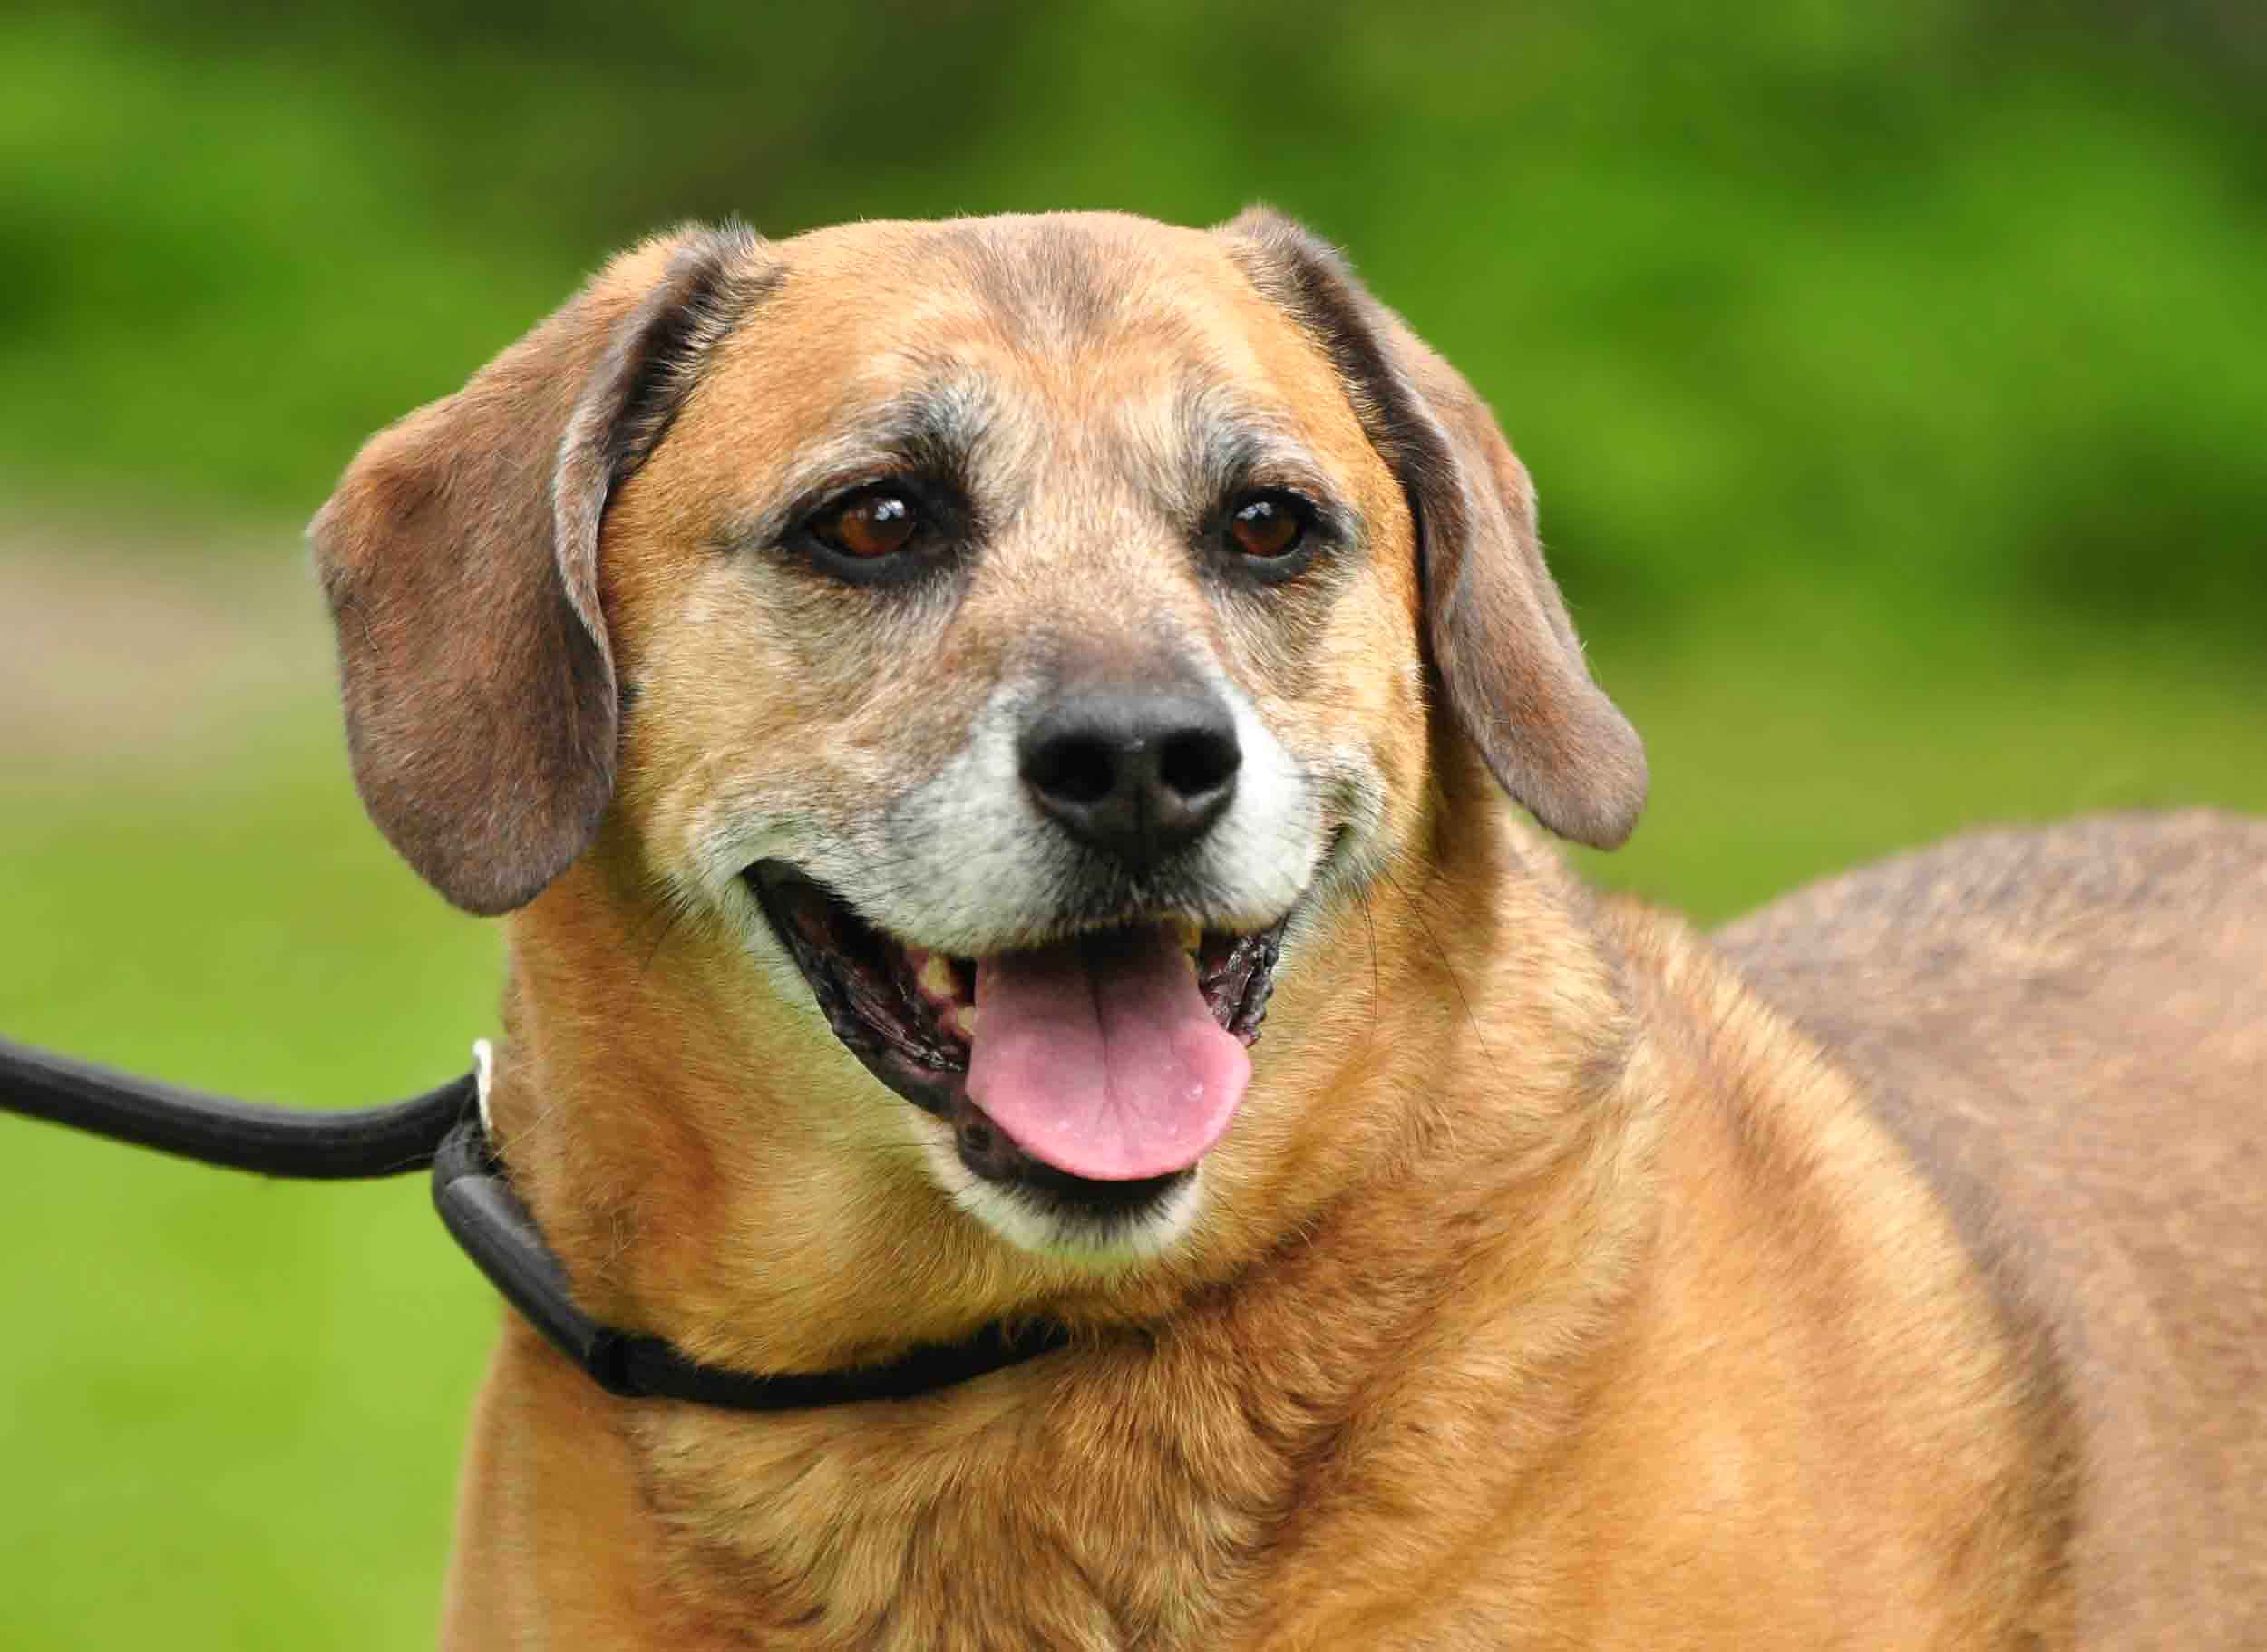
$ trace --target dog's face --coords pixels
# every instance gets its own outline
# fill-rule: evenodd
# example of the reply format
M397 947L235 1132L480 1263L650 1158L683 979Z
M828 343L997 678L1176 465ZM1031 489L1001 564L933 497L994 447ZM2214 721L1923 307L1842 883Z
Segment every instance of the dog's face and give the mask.
M476 911L520 908L583 955L640 933L681 953L670 1034L710 1063L758 1060L777 1082L763 1173L872 1207L908 1198L908 1164L990 1246L1122 1264L1162 1253L1298 1131L1299 1086L1252 1083L1250 1054L1277 986L1318 1003L1347 963L1333 938L1429 828L1436 738L1468 740L1513 794L1568 836L1617 842L1633 822L1644 781L1635 737L1591 682L1535 549L1527 481L1470 391L1354 284L1337 258L1279 220L1252 214L1214 233L1104 217L851 227L776 245L697 232L631 253L471 386L375 440L316 527L340 632L356 774L378 823L444 894Z

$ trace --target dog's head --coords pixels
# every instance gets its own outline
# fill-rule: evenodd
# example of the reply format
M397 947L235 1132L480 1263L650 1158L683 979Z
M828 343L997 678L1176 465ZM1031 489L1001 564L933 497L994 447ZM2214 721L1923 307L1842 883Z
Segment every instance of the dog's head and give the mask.
M1475 752L1505 791L1563 836L1611 846L1633 827L1646 782L1637 738L1593 683L1538 549L1530 481L1472 390L1357 285L1339 256L1282 219L1256 211L1208 233L1102 215L844 228L772 246L741 231L686 231L629 252L464 388L373 439L313 528L338 629L354 770L371 814L417 870L462 908L523 913L513 939L528 1010L600 1043L615 1074L676 1063L721 1097L696 1133L762 1138L735 1176L824 1188L868 1223L878 1201L924 1198L993 1251L1142 1257L1169 1248L1206 1206L1201 1167L1279 1149L1309 1101L1250 1079L1250 1045L1277 986L1304 1003L1375 967L1344 944L1372 891L1436 852L1444 753ZM1338 1036L1318 1017L1276 1042Z

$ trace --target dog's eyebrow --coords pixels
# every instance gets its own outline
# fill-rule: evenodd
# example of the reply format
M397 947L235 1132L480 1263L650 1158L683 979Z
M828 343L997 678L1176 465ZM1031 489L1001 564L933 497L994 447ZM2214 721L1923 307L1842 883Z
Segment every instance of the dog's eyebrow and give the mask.
M1182 450L1172 470L1174 493L1188 491L1183 509L1208 510L1231 494L1256 485L1289 487L1309 495L1319 505L1335 506L1338 491L1328 471L1285 415L1253 403L1232 390L1215 384L1186 388L1179 398L1176 423Z
M961 373L937 376L900 391L858 413L850 423L796 453L765 504L733 525L734 538L768 537L786 531L799 513L843 489L900 473L954 483L968 496L978 457L999 416L992 389L980 379Z

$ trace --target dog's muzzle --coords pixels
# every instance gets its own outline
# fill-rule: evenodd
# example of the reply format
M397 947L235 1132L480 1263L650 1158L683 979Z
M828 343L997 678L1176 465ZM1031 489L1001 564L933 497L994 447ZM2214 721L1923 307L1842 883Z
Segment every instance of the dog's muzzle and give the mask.
M1082 1214L1117 1212L1184 1175L1228 1127L1249 1077L1248 1046L1256 1040L1272 985L1284 923L1250 936L1206 931L1186 919L1128 923L979 958L950 957L895 938L862 918L840 896L780 862L761 861L746 879L837 1036L890 1089L953 1126L962 1162L986 1181L1012 1182Z

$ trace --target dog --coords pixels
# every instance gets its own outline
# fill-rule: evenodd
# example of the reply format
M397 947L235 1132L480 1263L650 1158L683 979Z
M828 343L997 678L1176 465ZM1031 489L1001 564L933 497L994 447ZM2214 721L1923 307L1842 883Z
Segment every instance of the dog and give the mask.
M1639 738L1595 682L1539 549L1532 482L1474 392L1309 232L1260 209L1206 231L1104 214L853 226L770 244L738 228L683 229L628 251L462 389L372 438L310 530L337 633L350 758L369 813L414 870L462 909L511 916L494 1141L585 1312L749 1374L840 1372L1007 1323L1060 1326L1059 1350L919 1397L761 1415L607 1394L511 1316L473 1421L443 1626L449 1647L2035 1647L2267 1646L2267 824L2199 811L1972 837L1805 890L1715 936L1582 885L1542 833L1611 848L1634 828L1647 788Z

